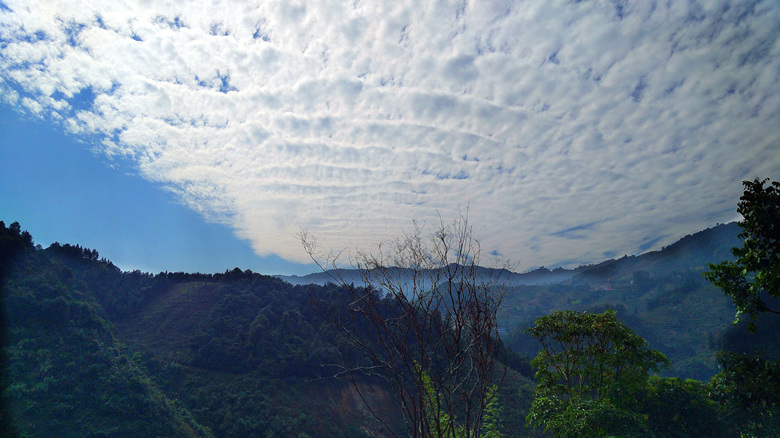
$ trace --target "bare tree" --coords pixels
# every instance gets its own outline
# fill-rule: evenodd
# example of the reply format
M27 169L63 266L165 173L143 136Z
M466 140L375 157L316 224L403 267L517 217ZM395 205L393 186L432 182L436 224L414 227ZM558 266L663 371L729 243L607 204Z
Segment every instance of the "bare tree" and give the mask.
M487 269L480 267L480 244L473 238L467 215L462 215L450 225L441 220L436 230L429 234L416 222L412 232L380 245L376 253L359 252L349 258L350 266L359 272L363 285L344 282L338 263L345 253L322 255L315 240L304 231L299 236L304 248L316 263L351 295L349 310L333 321L350 344L360 352L361 361L345 364L344 374L353 376L357 373L379 376L391 384L402 407L412 437L481 437L486 408L495 396L496 366L500 344L497 322L497 312L503 298L508 269Z

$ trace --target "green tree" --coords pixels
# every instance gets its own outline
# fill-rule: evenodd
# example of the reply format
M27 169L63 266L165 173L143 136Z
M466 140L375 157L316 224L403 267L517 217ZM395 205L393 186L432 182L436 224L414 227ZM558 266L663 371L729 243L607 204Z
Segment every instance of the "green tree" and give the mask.
M725 261L719 264L709 264L710 271L703 274L706 278L721 289L727 295L731 297L736 307L736 315L735 322L738 322L741 314L749 314L751 321L747 328L752 332L756 330L755 319L757 314L764 312L780 314L778 310L770 308L766 303L767 296L776 299L780 296L780 182L771 182L767 185L768 179L760 180L758 178L753 181L743 181L745 190L736 209L744 218L738 225L744 230L738 236L744 240L742 248L733 248L732 253L738 258L734 261Z
M736 306L736 315L734 323L738 323L742 314L749 314L750 320L746 329L755 334L757 329L756 320L759 315L780 314L776 301L780 296L780 183L757 179L743 182L745 189L737 209L744 219L738 225L744 230L738 235L743 241L743 247L731 249L737 260L708 265L711 270L703 275L731 298ZM742 436L766 437L777 436L780 424L780 359L767 359L759 353L750 354L727 352L719 352L718 357L721 372L714 377L710 384L712 397L726 409L728 419L733 429ZM762 335L762 341L772 340L773 336ZM761 323L763 330L773 325ZM742 344L757 344L754 340Z
M712 397L726 409L728 419L732 426L741 436L762 437L776 437L780 427L780 359L770 360L759 355L719 352L717 358L722 371L710 381L710 390Z
M661 353L649 348L645 340L619 321L612 309L599 314L569 311L560 311L538 318L528 332L540 342L542 349L532 363L537 370L535 375L538 381L530 411L526 419L529 425L549 430L562 437L604 436L608 434L639 435L647 429L645 418L635 411L636 397L647 385L648 373L668 364L667 358Z
M649 379L647 388L640 396L642 406L641 412L647 416L649 429L656 438L679 438L699 436L706 436L710 438L728 438L740 436L729 426L726 420L726 411L723 406L711 398L712 386L693 379L666 378L652 375Z

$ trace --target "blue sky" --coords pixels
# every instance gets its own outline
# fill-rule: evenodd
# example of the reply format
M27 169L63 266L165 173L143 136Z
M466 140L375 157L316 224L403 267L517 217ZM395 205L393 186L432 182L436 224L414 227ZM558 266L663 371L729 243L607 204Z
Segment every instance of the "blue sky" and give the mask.
M19 113L6 105L0 107L0 188L0 219L9 224L17 220L34 236L35 242L45 247L54 242L78 244L94 249L124 270L204 272L219 272L236 267L269 274L305 274L314 271L313 265L287 262L277 256L260 257L254 253L249 242L236 238L231 229L223 225L205 222L202 216L177 202L174 196L159 185L140 178L134 171L130 163L110 162L89 150L89 145L49 124Z
M55 240L91 246L125 269L219 272L237 266L265 273L305 273L313 270L295 235L305 228L327 249L370 249L410 228L413 219L428 224L455 217L465 206L484 253L501 255L524 270L540 266L571 266L657 249L698 230L735 219L743 179L780 176L780 47L778 43L780 4L774 1L610 1L372 2L286 1L149 4L127 0L100 6L73 1L49 2L4 0L0 9L0 220L19 220L43 245Z

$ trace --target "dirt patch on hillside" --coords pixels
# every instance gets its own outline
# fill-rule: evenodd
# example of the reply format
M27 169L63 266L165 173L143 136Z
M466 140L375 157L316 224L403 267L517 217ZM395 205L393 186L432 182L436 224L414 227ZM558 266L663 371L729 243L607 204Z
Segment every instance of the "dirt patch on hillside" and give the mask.
M397 433L404 432L403 417L398 403L394 395L389 389L378 383L356 382L357 383L338 382L316 387L311 390L324 400L328 414L338 418L344 425L356 425L372 436L379 437L390 437L394 435L388 430L388 426Z

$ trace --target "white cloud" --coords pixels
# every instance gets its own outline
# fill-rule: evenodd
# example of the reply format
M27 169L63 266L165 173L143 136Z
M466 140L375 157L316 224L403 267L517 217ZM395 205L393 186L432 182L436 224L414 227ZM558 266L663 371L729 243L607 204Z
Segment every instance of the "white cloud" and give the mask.
M302 225L332 248L368 245L397 234L415 218L432 220L439 210L446 218L467 205L486 252L497 251L524 267L599 261L607 252L632 253L657 238L654 249L698 229L732 218L743 179L779 175L780 78L779 5L772 1L728 3L564 2L411 3L395 2L222 2L218 4L113 2L106 8L64 0L60 2L8 1L0 17L0 86L5 100L17 100L30 112L64 118L63 127L73 132L102 136L103 153L133 157L143 177L163 183L187 205L210 219L229 224L261 254L275 253L295 261L305 256L293 236ZM78 102L87 89L95 101Z

